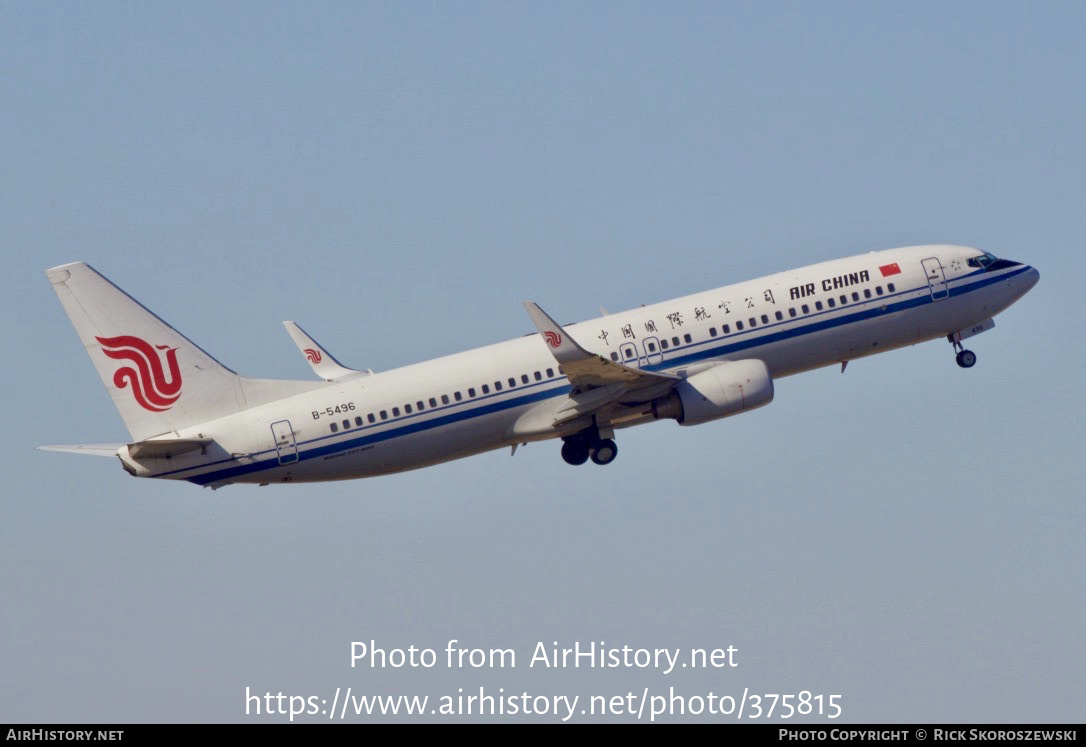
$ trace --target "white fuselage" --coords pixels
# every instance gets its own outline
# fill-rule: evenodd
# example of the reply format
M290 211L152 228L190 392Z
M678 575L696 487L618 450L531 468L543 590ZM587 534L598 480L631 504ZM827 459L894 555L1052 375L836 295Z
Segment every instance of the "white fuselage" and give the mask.
M205 452L136 462L120 454L128 469L141 476L166 477L214 486L235 482L261 483L347 479L412 469L523 442L563 436L584 425L576 422L554 426L554 408L568 396L571 387L541 336L532 335L372 375L349 379L179 431L178 438L212 438L215 446ZM809 266L567 326L565 332L587 350L630 367L685 376L722 361L760 359L776 378L952 334L988 319L1014 302L1038 281L1034 268L1011 262L998 269L981 269L967 263L980 253L975 249L940 245L887 250ZM614 427L645 421L634 417Z

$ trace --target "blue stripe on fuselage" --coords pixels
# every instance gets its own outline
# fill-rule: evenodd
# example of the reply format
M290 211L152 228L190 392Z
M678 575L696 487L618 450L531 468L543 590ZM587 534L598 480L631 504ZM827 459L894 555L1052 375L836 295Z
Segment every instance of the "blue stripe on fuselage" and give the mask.
M827 330L934 303L928 284L908 290L864 300L802 317L769 324L744 332L694 343L671 349L690 351L676 357L673 352L662 363L641 365L641 370L658 371L730 354ZM329 441L343 436L326 436L299 443L297 463L475 418L566 394L571 388L562 376L550 380L517 388L523 391L562 381L559 385L497 401L502 395L496 393L484 398L492 401L461 411L432 418L434 410L403 417L404 425L372 433L373 426L362 426L362 435L302 450L306 445ZM224 482L242 475L279 467L277 452L272 449L255 455L258 461L203 473L183 479L202 485ZM989 276L990 272L982 270L946 284L951 297L959 297L1030 270L1029 266L1021 265L1013 272L962 283L979 275ZM850 307L878 305L841 316L828 317ZM901 300L887 304L887 300L917 294L916 298ZM166 477L193 469L189 468L154 476ZM763 330L794 325L766 335ZM232 458L216 464L233 463ZM442 409L452 409L458 405L450 405ZM266 454L271 458L258 459Z

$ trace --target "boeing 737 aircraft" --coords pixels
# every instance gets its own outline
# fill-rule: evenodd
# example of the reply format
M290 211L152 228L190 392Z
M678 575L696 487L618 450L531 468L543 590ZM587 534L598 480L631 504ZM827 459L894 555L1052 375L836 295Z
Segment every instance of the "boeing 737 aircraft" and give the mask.
M943 337L953 345L959 367L970 368L977 358L961 341L993 327L992 318L1034 287L1040 275L1034 268L965 246L935 245L886 250L823 263L562 327L533 302L523 304L539 333L377 374L344 367L292 321L284 324L320 381L252 379L232 372L84 263L65 264L46 273L130 433L131 443L40 447L45 449L119 457L125 470L135 476L184 480L214 488L233 483L285 483L347 479L399 472L532 441L562 439L561 457L570 464L608 464L616 458L615 429L670 418L685 426L701 424L763 406L773 400L775 379L881 352Z

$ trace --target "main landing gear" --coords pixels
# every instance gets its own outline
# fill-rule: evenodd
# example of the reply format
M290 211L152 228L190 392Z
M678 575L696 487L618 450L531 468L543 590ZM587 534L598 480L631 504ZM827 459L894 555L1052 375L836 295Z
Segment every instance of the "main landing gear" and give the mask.
M580 465L591 459L596 465L605 465L611 463L617 455L617 446L611 438L601 437L598 428L592 427L578 433L563 438L563 445L561 449L562 458L570 465Z
M976 362L976 355L972 351L964 349L960 341L953 335L948 335L948 339L951 343L956 351L956 361L958 366L964 368L970 368L974 366Z

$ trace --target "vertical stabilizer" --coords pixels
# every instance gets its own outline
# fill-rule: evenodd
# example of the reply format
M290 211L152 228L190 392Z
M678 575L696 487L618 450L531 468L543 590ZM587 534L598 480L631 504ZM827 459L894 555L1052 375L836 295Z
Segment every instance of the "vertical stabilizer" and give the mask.
M131 435L137 441L235 413L247 407L300 391L294 382L269 382L239 377L85 263L79 262L51 268L45 272Z

